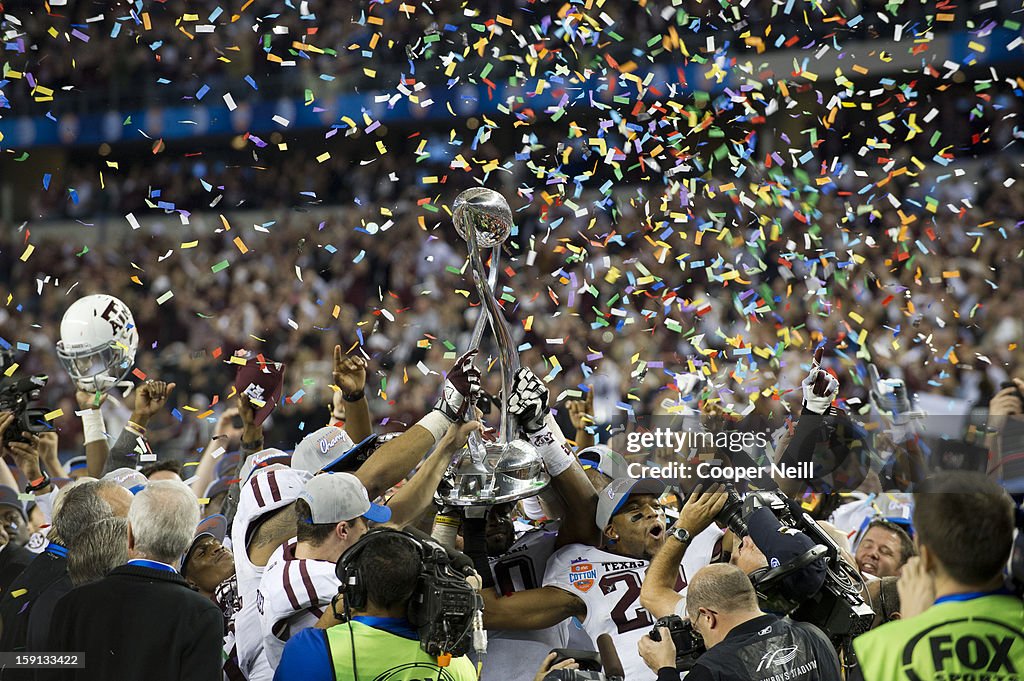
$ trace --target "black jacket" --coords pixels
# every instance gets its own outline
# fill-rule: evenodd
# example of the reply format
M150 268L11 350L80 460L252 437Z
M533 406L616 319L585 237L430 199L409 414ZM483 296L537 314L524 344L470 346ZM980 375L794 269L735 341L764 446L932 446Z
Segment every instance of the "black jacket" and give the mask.
M824 633L812 625L770 615L763 615L733 628L720 643L703 654L687 677L687 681L752 681L766 679L785 679L789 681L841 681L840 663L832 645Z
M85 668L36 677L86 681L217 681L221 678L223 623L221 611L213 602L192 590L178 573L143 566L126 565L113 569L105 579L72 590L58 602L51 626L50 641L54 652L82 652L85 656Z
M34 559L36 555L24 548L13 543L9 543L0 550L0 594L5 593L10 585Z
M13 580L8 589L0 599L0 619L3 631L0 637L0 651L9 652L19 652L25 650L29 617L36 598L54 583L67 574L66 548L56 544L50 544L44 552L36 556L17 578ZM14 681L33 678L33 673L29 670L0 669L0 681Z

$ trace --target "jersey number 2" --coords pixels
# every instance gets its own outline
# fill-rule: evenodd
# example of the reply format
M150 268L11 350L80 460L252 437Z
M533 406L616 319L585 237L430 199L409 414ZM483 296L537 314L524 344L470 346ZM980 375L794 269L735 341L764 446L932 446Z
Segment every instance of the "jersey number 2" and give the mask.
M611 618L617 628L618 633L621 634L645 627L652 627L654 622L650 615L638 602L641 590L641 583L635 572L623 572L606 575L599 582L602 593L607 594L617 590L620 583L624 584L625 590L611 611Z

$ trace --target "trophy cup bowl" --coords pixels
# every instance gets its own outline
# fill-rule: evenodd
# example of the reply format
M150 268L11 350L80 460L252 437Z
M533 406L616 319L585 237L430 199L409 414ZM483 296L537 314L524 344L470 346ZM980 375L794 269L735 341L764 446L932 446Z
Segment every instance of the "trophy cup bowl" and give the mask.
M458 195L453 206L453 221L458 234L465 240L469 241L471 226L475 233L476 247L481 248L491 248L502 244L510 235L514 224L511 210L505 198L497 192L483 187L478 187L464 191Z
M469 445L460 452L446 477L451 481L451 488L443 497L444 504L455 507L484 506L514 502L537 494L549 484L550 477L545 470L541 458L534 447L521 438L506 443L494 442L482 442L482 457L477 458Z

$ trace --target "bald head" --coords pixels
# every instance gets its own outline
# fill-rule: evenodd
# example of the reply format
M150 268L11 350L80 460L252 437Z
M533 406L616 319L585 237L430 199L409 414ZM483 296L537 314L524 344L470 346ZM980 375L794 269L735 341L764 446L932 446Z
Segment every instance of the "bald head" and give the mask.
M113 516L121 518L126 518L134 496L128 490L121 486L116 484L110 484L104 485L99 489L99 496L110 506Z
M723 614L734 613L746 613L759 610L757 598L753 585L745 573L736 566L722 563L708 565L697 572L687 588L687 610L691 620L695 619L699 610L703 608Z

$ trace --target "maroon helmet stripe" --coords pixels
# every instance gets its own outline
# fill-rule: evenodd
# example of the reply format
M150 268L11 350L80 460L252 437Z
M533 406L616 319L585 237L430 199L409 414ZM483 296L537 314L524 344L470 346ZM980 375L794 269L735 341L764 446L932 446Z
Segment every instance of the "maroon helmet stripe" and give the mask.
M306 589L310 604L315 605L319 603L319 599L313 582L309 574L304 560L299 560L299 571L304 585Z
M289 575L290 569L294 563L294 561L287 561L284 566L283 575L283 584L285 591L294 610L300 609L300 605L291 584L291 580Z
M261 477L257 476L252 478L251 483L255 498L258 506L262 508L265 504L265 503L258 483Z
M276 478L275 471L272 470L267 473L267 478L269 483L271 495L274 502L280 502L282 498Z

